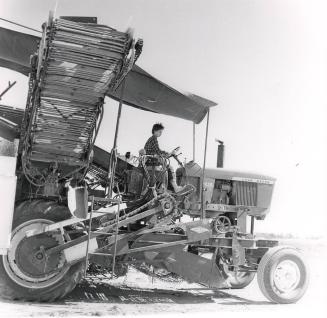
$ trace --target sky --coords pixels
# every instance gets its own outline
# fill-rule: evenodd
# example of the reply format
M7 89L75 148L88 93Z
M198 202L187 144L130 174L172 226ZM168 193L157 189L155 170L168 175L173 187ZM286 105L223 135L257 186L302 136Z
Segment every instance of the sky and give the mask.
M244 171L253 171L276 177L277 181L270 213L264 221L258 221L256 228L259 232L292 233L303 236L325 236L327 224L326 194L327 160L327 130L326 126L327 110L327 45L325 13L327 6L324 1L316 0L124 0L117 1L105 0L58 0L14 0L8 1L0 0L0 16L37 29L47 18L49 10L56 8L56 16L65 15L97 16L99 22L123 30L133 27L136 35L144 40L143 52L137 64L162 81L180 90L194 93L217 102L218 106L211 110L208 143L207 166L215 167L217 147L215 137L223 140L226 146L225 168ZM160 140L161 148L169 150L181 145L183 157L192 159L192 123L181 119L145 112L124 105L118 141L120 153L130 151L135 154L142 148L151 131L153 123L162 122L166 128ZM10 81L17 80L17 85L5 95L1 103L24 108L27 91L27 78L17 73L0 68L0 91ZM106 99L104 120L96 144L108 150L112 147L113 137L118 105L114 100ZM196 161L202 165L203 156L205 125L204 121L196 127ZM33 34L37 33L16 27L0 21L0 26Z

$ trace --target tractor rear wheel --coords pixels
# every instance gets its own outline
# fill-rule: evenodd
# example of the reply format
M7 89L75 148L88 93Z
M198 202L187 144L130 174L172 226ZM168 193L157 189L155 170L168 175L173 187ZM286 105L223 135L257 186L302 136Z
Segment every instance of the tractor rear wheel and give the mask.
M84 261L71 266L66 263L62 251L48 257L44 254L44 250L55 246L64 242L64 238L61 233L48 234L47 233L26 237L26 232L40 229L49 224L65 220L71 217L68 208L53 201L41 200L23 201L16 206L14 216L12 231L11 245L7 255L3 255L0 259L0 296L4 299L34 301L53 301L63 297L75 288L76 284L81 280L84 268Z
M307 266L299 250L292 247L277 246L270 249L262 258L258 266L257 277L260 289L266 298L272 302L284 304L293 303L297 302L304 294L308 286L309 277Z

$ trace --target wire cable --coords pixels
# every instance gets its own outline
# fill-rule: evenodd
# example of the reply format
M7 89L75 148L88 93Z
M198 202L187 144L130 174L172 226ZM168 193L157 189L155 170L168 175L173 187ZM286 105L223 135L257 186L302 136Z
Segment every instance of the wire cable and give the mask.
M16 25L20 27L21 27L31 30L35 32L42 33L42 31L37 30L30 27L28 27L24 25L14 22L10 20L5 19L0 17L0 20Z

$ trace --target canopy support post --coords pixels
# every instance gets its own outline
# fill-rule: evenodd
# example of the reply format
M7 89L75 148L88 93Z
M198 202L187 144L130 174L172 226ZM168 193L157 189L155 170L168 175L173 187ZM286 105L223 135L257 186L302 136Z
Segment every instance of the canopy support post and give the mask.
M110 155L110 159L108 173L109 185L107 189L107 193L106 193L109 198L111 199L114 182L114 176L116 168L117 156L117 144L119 128L122 109L123 103L123 99L125 87L125 78L122 83L121 94L120 93L119 106L117 116L115 132L113 146Z
M193 121L193 162L195 162L195 124Z
M208 108L207 117L206 129L205 140L205 147L204 152L203 165L201 179L201 219L203 219L206 217L205 214L205 208L204 195L204 191L206 190L204 186L204 182L206 163L207 148L208 132L209 123L210 113L210 108Z
M114 139L113 148L115 149L117 146L117 142L119 129L121 114L123 103L123 98L125 87L125 78L122 83L121 95L120 96L118 112L117 116L116 127Z

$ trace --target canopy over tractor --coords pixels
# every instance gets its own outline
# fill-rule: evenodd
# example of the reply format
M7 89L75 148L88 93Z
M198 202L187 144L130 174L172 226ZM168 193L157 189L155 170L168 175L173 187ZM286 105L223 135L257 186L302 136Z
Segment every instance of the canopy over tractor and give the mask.
M182 93L161 82L137 65L133 65L131 70L126 77L126 85L123 97L123 103L140 109L176 117L192 121L199 124L205 116L209 107L217 105L216 103L191 93ZM39 37L7 29L0 27L0 67L2 67L16 71L27 76L30 72L30 56L36 52L40 41ZM119 100L121 95L121 87L114 91L108 91L106 95L114 99Z
M26 109L22 110L0 105L0 135L17 145L10 156L0 156L8 169L0 169L0 183L9 185L0 192L2 201L6 201L7 211L1 211L4 227L2 232L10 235L9 243L1 235L0 292L2 297L27 300L50 301L63 297L72 290L81 279L89 274L92 266L110 273L112 277L125 275L130 264L140 269L164 270L181 276L186 280L214 288L243 288L252 281L256 271L260 288L266 297L273 302L292 303L301 298L308 284L306 264L298 250L279 246L276 240L255 239L254 220L264 218L269 211L275 179L265 176L218 169L205 169L205 160L202 168L194 162L182 164L176 156L141 154L133 165L117 153L118 119L113 148L110 153L94 145L103 114L105 95L120 101L119 115L123 103L140 109L178 117L198 123L206 116L209 122L209 108L216 104L193 94L185 95L160 82L134 64L141 53L143 41L134 39L131 31L121 32L109 27L97 24L94 18L69 17L55 18L50 14L48 22L43 25L42 38L0 28L0 65L29 76L29 90ZM177 173L179 185L186 185L181 192L171 191L167 183L167 167L172 156L180 165ZM247 219L251 219L251 230L247 228Z

